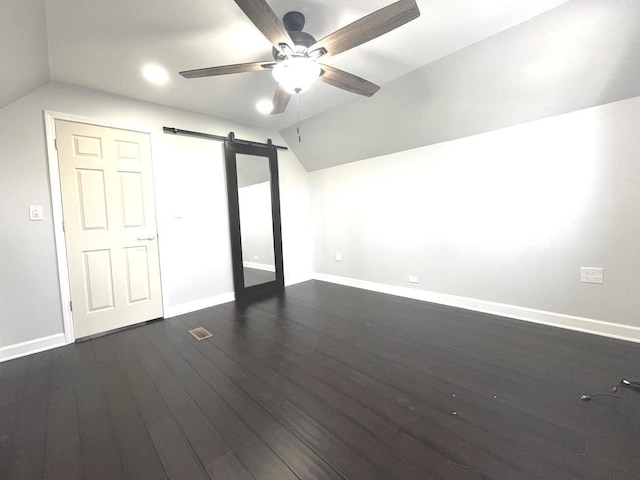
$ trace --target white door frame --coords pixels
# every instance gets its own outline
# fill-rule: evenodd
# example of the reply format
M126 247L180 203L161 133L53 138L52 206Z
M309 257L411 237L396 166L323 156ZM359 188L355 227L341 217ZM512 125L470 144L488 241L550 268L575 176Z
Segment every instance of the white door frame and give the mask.
M52 207L52 218L54 229L54 233L63 321L63 326L66 344L72 343L76 340L71 307L71 301L70 282L66 249L66 240L63 228L63 219L62 196L60 180L58 152L55 143L56 134L55 127L55 121L60 120L87 124L104 127L133 131L150 135L152 162L153 164L153 133L151 129L122 125L93 118L46 110L44 112L46 144L47 150ZM163 294L162 298L163 312L167 311L166 297L164 293L164 286L162 276L162 262L160 262L160 281ZM157 217L157 189L154 187L154 195ZM160 259L161 245L160 234L158 237L158 250ZM158 230L160 230L160 223L156 221ZM155 185L155 176L156 168L153 172Z

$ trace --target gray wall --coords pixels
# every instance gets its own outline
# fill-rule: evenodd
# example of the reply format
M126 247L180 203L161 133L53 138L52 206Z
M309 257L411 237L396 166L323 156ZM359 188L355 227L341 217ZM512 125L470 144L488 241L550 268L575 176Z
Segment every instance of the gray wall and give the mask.
M281 131L282 135L309 171L485 132L504 127L640 95L640 3L636 0L573 0L526 22L419 69L385 85L374 97L365 98L354 96L354 100L300 123L302 142L298 144L296 126Z
M15 1L1 0L0 5L0 43L1 47L0 62L0 109L30 92L49 81L49 67L45 0L23 0Z
M43 115L43 109L83 116L124 126L152 131L152 142L160 240L160 250L165 302L174 313L206 302L233 291L222 143L162 134L164 125L224 135L233 129L240 138L281 141L277 134L213 118L150 104L63 84L50 83L0 111L0 205L1 243L0 268L0 348L62 333L61 305L55 250ZM285 278L288 284L309 277L311 268L308 210L307 174L291 152L279 152L285 269ZM44 205L44 222L29 222L28 205Z
M640 247L640 187L640 134L640 97L460 139L317 171L310 174L312 215L314 222L314 272L439 293L640 327ZM580 283L580 267L604 267L604 285ZM419 285L408 284L408 275L418 276ZM335 252L343 253L343 262L334 261Z

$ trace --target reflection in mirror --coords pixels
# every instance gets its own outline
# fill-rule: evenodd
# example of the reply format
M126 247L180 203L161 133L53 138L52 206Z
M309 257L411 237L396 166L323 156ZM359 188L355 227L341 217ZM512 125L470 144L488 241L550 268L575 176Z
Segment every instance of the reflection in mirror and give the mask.
M269 161L268 157L250 155L237 153L236 157L239 211L241 236L244 280L245 288L277 280L274 255L274 243L272 217L271 190L271 183Z

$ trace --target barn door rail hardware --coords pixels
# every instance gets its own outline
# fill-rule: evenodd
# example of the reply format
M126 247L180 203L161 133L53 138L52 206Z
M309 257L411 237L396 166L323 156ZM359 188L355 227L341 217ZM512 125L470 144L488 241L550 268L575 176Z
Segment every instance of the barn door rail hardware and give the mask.
M268 139L267 143L256 142L252 141L235 138L235 134L231 132L226 136L217 135L193 131L180 129L172 127L168 127L164 126L163 130L165 134L170 134L194 137L220 141L232 141L238 143L257 146L272 147L282 150L288 150L288 147L274 144Z

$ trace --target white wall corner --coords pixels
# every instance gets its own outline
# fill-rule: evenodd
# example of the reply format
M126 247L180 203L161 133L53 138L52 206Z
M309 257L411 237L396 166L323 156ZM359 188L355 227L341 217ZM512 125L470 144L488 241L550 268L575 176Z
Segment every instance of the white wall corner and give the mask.
M48 350L66 345L65 336L63 333L32 340L17 344L7 346L0 348L0 362L2 362Z
M314 273L314 279L327 282L391 295L460 308L525 321L628 341L640 343L640 328L627 325L607 322L598 320L504 304L404 287L390 285L350 278L320 273Z

